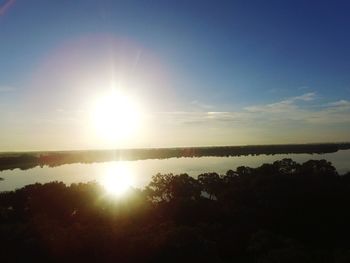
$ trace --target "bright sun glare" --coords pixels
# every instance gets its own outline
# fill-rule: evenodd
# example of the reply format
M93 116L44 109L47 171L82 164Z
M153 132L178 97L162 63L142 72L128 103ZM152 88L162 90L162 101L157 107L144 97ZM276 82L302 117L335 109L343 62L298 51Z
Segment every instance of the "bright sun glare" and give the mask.
M134 183L134 175L130 168L126 163L119 162L117 163L113 163L106 171L102 179L101 183L105 189L107 193L108 193L115 196L120 196L124 194Z
M93 114L93 121L97 132L100 137L105 140L112 143L116 143L120 142L129 138L140 128L141 124L141 111L139 106L136 101L132 99L126 95L120 92L113 92L98 99L94 107Z

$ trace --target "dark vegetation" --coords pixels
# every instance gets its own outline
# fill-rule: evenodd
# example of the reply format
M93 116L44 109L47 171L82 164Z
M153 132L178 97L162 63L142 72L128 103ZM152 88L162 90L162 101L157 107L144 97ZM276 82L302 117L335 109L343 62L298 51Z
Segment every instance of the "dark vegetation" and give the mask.
M350 262L350 173L340 176L330 162L323 160L317 161L311 160L301 164L296 163L290 159L284 159L270 164L264 164L258 168L238 167L235 171L230 170L224 175L213 173L200 174L196 180L186 174L174 175L156 175L144 190L132 189L125 197L117 199L106 196L102 188L96 183L66 185L58 182L30 185L12 192L1 192L0 197L0 236L1 262L217 262Z
M279 145L262 145L240 146L195 147L177 148L159 148L137 149L102 150L80 151L46 152L18 153L6 153L0 154L0 171L5 170L19 168L23 170L29 169L38 166L48 166L53 167L65 164L103 162L117 160L134 160L157 159L163 159L177 157L196 157L213 156L222 157L267 154L265 155L303 153L316 154L337 152L339 150L343 150L350 149L350 143L330 143L326 144L301 144Z

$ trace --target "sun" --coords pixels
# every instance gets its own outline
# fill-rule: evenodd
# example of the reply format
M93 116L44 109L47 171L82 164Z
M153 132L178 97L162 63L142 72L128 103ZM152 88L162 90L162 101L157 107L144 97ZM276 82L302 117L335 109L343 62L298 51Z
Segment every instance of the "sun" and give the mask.
M130 188L134 184L135 178L134 179L134 174L129 166L125 163L121 162L111 164L107 169L104 173L104 174L101 181L102 186L104 187L107 193L112 195L115 196L121 196L125 194Z
M120 92L114 91L104 95L97 99L93 108L92 116L95 129L99 137L111 143L117 143L130 138L141 126L142 117L140 107L136 100Z

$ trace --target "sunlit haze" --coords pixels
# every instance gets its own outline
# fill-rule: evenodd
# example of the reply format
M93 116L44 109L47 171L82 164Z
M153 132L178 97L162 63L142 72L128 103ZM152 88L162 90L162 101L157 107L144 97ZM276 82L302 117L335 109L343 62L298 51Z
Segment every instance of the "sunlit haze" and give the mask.
M92 119L98 136L102 139L116 146L124 140L129 140L138 134L142 134L142 110L136 101L119 91L114 90L99 98L98 98L92 110Z
M130 166L126 163L118 162L120 163L114 163L108 167L106 169L103 173L101 181L102 186L105 188L107 193L113 196L118 197L124 196L127 191L135 184L135 176Z
M218 3L203 1L175 2L121 1L69 1L65 3L37 0L33 1L0 1L0 110L1 130L0 151L63 150L122 148L299 143L350 141L350 64L349 4L345 0L332 5L328 2L283 1L268 3L261 1L222 1Z

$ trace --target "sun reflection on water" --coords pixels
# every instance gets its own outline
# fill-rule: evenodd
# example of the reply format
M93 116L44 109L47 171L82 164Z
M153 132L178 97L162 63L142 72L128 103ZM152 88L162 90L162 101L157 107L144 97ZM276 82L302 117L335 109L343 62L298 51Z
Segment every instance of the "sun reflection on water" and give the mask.
M135 181L135 175L132 169L127 163L123 162L116 162L111 165L106 169L100 182L103 186L108 194L115 196L121 196L125 195L128 190L134 185Z

